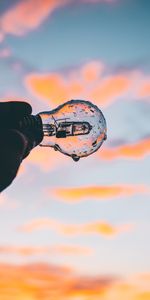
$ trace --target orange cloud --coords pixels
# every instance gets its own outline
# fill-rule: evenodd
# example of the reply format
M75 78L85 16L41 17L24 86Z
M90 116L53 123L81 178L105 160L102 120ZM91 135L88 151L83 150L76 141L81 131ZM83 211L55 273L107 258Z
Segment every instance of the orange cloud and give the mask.
M86 247L77 246L69 245L55 245L53 246L38 247L24 246L0 246L0 254L11 254L24 256L47 255L87 255L91 254L92 250L90 248Z
M123 225L117 225L115 226L105 222L96 222L84 224L67 224L61 223L57 221L49 219L37 219L32 221L31 221L21 226L19 229L20 230L24 232L32 232L36 230L40 230L49 229L58 232L58 233L72 236L75 235L94 234L98 234L103 235L107 237L112 237L120 233L132 230L133 226L127 224Z
M137 93L139 97L145 98L146 97L150 97L150 79L146 78L144 82L142 83L141 84L140 89L139 87L138 93Z
M43 0L45 1L38 0L36 1L36 5L34 0L22 0L24 1L20 1L15 5L11 6L2 16L1 14L1 30L0 34L1 40L2 40L5 34L11 34L19 36L23 35L27 33L32 30L36 29L49 15L53 13L53 11L62 6L70 2L70 0Z
M92 82L96 82L94 81L99 80L100 76L102 76L103 70L104 70L104 66L101 62L97 61L92 61L88 63L82 66L84 67L81 67L81 77L85 82L87 81L88 83Z
M133 226L126 224L127 225L114 226L110 224L103 222L97 222L93 223L85 225L84 230L87 233L94 233L99 234L110 237L114 236L120 233L126 232L132 230Z
M128 71L124 72L120 72L113 74L109 74L103 73L106 69L104 65L99 61L91 61L78 68L72 70L65 74L59 73L48 73L44 74L32 73L26 76L24 80L24 83L26 87L33 95L55 107L60 104L69 99L85 99L90 100L94 103L101 106L107 106L111 104L118 99L123 99L125 96L129 98L130 97L133 99L137 98L137 96L143 99L147 96L149 96L150 89L149 80L142 72L135 70Z
M56 229L59 225L56 221L49 219L43 218L45 219L37 219L30 222L20 227L20 230L26 232L31 232L35 230L48 229L54 229L52 228Z
M49 100L48 99L57 104L63 102L63 99L68 99L69 97L69 90L67 87L67 82L66 84L62 76L58 74L51 74L47 75L31 74L33 75L28 75L25 79L25 83L28 89L32 92L37 96L41 98L41 97L47 100Z
M123 197L131 196L135 194L144 193L149 192L149 189L145 186L141 186L123 185L117 186L113 185L115 186L96 186L86 187L66 188L58 188L52 191L51 190L48 192L51 196L51 192L52 193L62 201L66 201L70 203L73 203L81 200L85 198L87 199L91 198L91 199L95 198L99 200L110 199L125 196Z
M143 281L137 284L136 280L132 278L121 279L114 276L93 276L81 275L76 273L68 267L58 266L47 264L36 264L20 265L0 264L0 291L1 299L6 300L48 300L52 299L59 300L108 300L112 299L119 300L149 300L150 294L149 288L146 289L143 285Z
M112 286L116 278L111 276L81 276L71 271L68 267L64 267L52 265L44 264L39 264L19 265L21 266L5 264L0 264L0 295L3 300L28 300L26 299L33 300L48 300L52 299L59 300L69 300L82 299L95 300L106 293L108 289Z
M70 71L66 76L59 73L39 74L30 74L25 77L25 84L28 90L32 93L37 97L46 101L55 106L62 103L66 100L71 99L87 99L99 105L108 105L123 95L132 90L133 86L138 75L132 72L127 74L120 73L116 75L103 76L104 65L100 62L93 61L86 64L75 70Z
M0 254L12 254L25 256L36 255L42 254L46 254L48 250L46 247L31 247L23 246L25 247L13 246L0 246Z
M128 92L130 87L132 83L131 78L126 75L118 74L120 75L115 75L111 77L109 77L105 79L100 83L97 84L90 94L90 98L95 100L97 104L98 103L101 103L110 104L110 102L112 102L117 98Z
M119 225L115 226L105 222L94 222L92 223L75 225L69 224L71 225L64 225L64 224L59 228L59 232L64 234L67 235L77 235L92 234L96 234L101 235L107 237L113 237L121 233L130 231L131 229L132 231L133 226L127 224L123 225Z
M149 300L150 298L150 292L141 292L136 296L136 300Z
M116 284L110 287L108 294L105 295L107 296L102 299L105 300L113 299L118 300L127 300L125 299L132 300L148 300L150 296L150 291L149 287L144 289L143 282L139 282L137 285L136 278L128 278L128 281L127 279Z
M103 159L109 160L121 158L142 159L143 157L150 154L150 139L148 138L143 140L142 140L132 144L126 144L121 146L109 148L103 147L103 150L97 153L97 156Z
M0 42L2 42L6 34L10 34L18 36L21 36L37 28L58 8L73 2L73 0L43 0L45 1L37 0L36 2L36 6L34 0L24 0L20 1L16 4L11 6L8 10L1 15L1 25L0 38ZM90 0L80 0L80 2L89 2L94 4L96 2L107 2L105 3L113 2L113 0L96 0L98 1Z
M56 246L52 247L52 250L54 254L58 254L71 255L90 255L93 251L93 250L87 247L76 246L62 245L58 245L60 246Z

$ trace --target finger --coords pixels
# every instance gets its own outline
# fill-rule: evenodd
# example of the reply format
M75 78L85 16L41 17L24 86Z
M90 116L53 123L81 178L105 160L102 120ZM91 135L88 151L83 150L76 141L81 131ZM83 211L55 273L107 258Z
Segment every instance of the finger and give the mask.
M32 111L32 107L28 103L24 102L1 102L0 105L0 126L1 130L3 127L4 129L9 128L11 129L16 128L16 123L17 125L19 120L20 121L24 116L29 115L30 115Z
M18 116L20 117L31 114L32 112L32 108L30 104L26 102L10 101L8 102L0 102L0 116L9 115L11 118L12 116L13 115Z

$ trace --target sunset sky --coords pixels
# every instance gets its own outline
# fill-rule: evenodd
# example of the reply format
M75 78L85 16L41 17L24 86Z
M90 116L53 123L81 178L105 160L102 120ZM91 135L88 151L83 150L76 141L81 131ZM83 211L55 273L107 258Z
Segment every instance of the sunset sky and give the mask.
M92 155L75 163L72 159L49 148L36 147L24 161L13 184L0 195L0 296L4 300L150 300L150 223L149 219L150 203L150 92L150 2L145 0L3 0L0 3L0 101L19 100L30 102L34 115L43 110L48 111L71 99L83 99L91 101L101 109L107 121L108 137L101 149Z

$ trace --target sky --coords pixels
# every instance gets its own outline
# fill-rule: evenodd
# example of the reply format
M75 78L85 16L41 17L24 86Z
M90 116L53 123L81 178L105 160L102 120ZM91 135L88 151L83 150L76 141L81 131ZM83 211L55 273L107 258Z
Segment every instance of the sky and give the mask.
M13 184L0 195L0 294L3 300L101 300L148 300L150 296L150 241L149 237L150 227L149 215L150 207L150 179L149 175L150 163L150 42L149 36L150 20L150 4L148 0L31 0L0 0L0 101L26 101L31 104L34 115L42 111L49 111L71 99L81 99L88 100L95 104L102 110L107 122L107 140L97 152L75 163L72 159L49 148L36 147L24 161Z

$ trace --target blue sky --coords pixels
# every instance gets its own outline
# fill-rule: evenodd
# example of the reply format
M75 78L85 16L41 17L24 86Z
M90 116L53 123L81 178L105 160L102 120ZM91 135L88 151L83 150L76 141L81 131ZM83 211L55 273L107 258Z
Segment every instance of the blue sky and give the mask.
M69 158L55 152L51 149L36 148L23 163L21 170L14 182L0 197L0 262L16 265L44 263L48 265L69 266L79 274L87 274L93 278L97 276L118 276L123 283L125 279L132 285L132 279L141 274L149 274L150 269L149 260L150 244L148 240L150 227L149 214L150 181L149 177L150 159L150 129L149 125L150 109L150 41L149 36L150 20L149 16L150 4L148 0L80 1L67 0L63 6L60 0L40 2L36 5L34 0L23 1L12 1L8 0L0 2L0 101L17 100L21 99L29 102L32 106L34 114L44 110L49 110L72 98L81 98L90 100L101 108L106 118L108 130L108 139L98 152L76 163ZM97 290L97 297L94 293L95 286L92 286L93 296L87 291L81 295L78 290L73 290L72 296L62 294L62 300L90 299L94 300L101 299L102 295ZM140 281L138 292L132 294L128 291L122 291L121 299L138 300L149 299L138 294L144 281ZM37 300L36 295L31 295L27 288L27 295L21 289L18 300L28 296L33 300ZM115 300L120 299L119 286L112 286L112 300L115 292ZM109 286L103 299L109 299ZM73 227L76 233L65 233ZM92 254L86 254L89 249ZM75 298L77 292L80 298ZM143 293L148 293L147 288ZM56 294L56 299L61 299ZM110 191L111 186L115 189ZM17 285L19 290L20 281Z
M7 42L11 43L14 55L21 59L34 68L42 70L54 70L72 65L77 65L86 61L96 59L100 59L111 66L117 67L132 67L133 64L142 64L147 66L149 59L149 53L150 49L149 40L149 28L150 24L149 15L149 1L128 0L115 4L109 5L105 3L101 4L86 4L86 9L84 4L76 3L72 1L73 3L61 9L56 10L50 18L48 18L42 26L22 39L7 36Z

